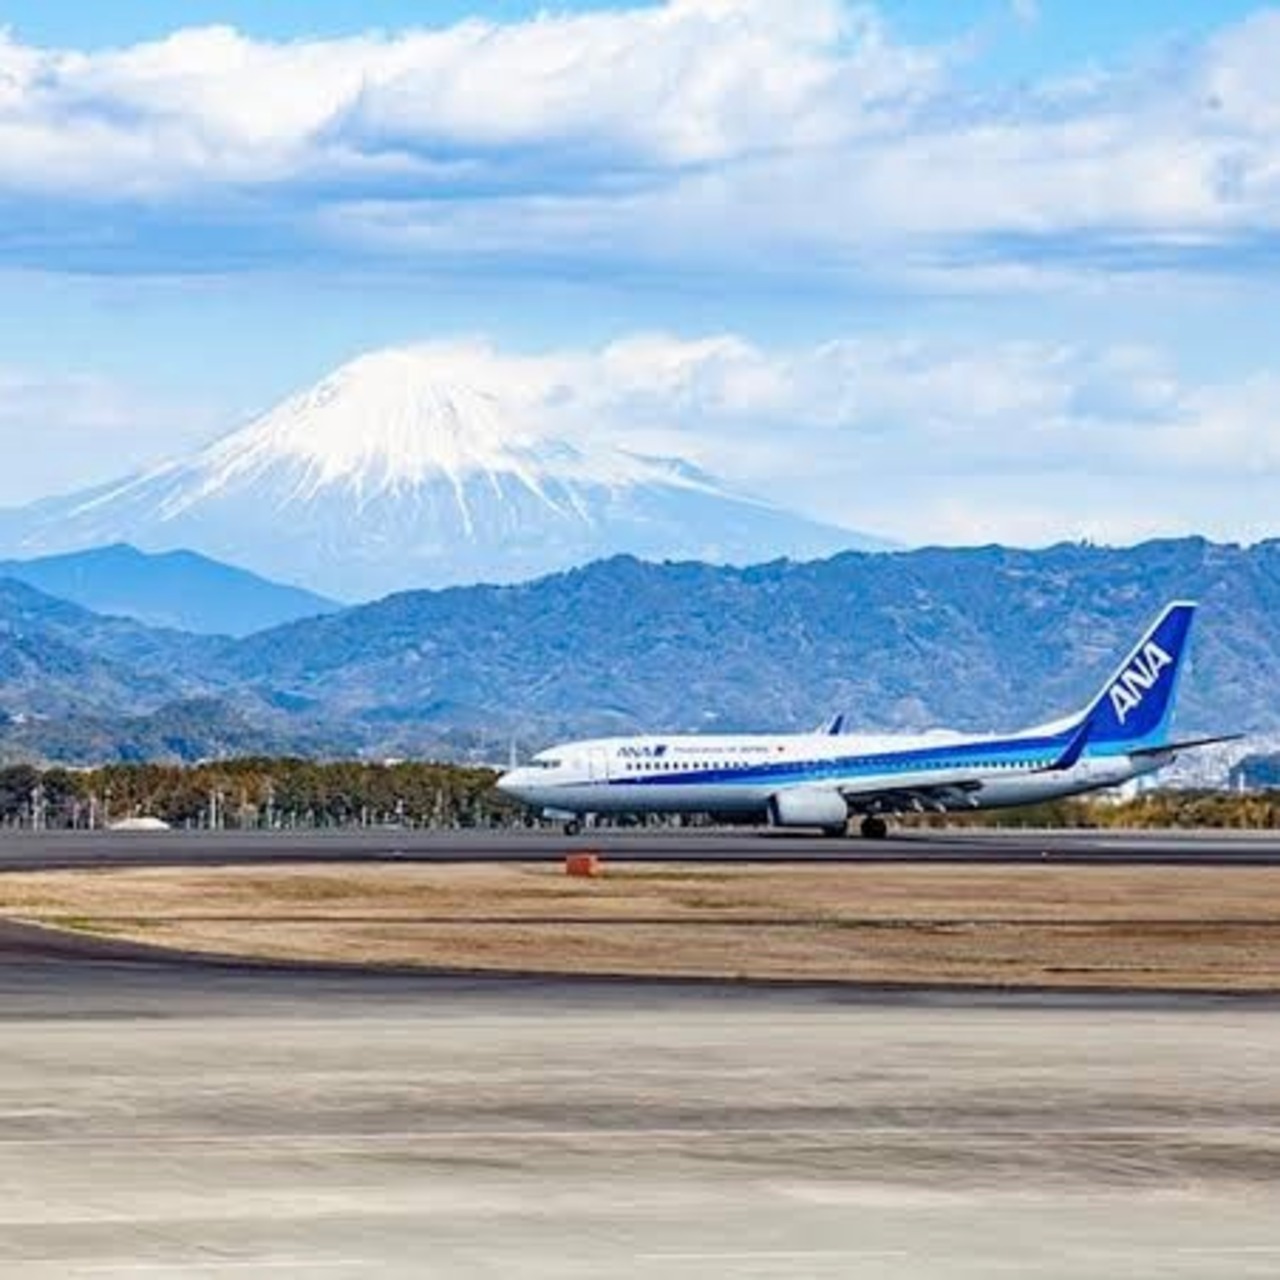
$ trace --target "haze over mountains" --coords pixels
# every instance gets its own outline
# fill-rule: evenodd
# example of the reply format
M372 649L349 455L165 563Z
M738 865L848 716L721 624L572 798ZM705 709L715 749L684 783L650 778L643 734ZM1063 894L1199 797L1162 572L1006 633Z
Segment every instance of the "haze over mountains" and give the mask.
M781 561L741 570L694 563L654 565L623 556L527 584L413 592L236 640L159 630L94 614L13 582L0 583L0 749L7 754L75 761L161 756L187 759L258 749L326 754L463 754L502 760L513 737L527 750L567 736L603 732L806 728L843 709L857 728L1005 729L1072 709L1093 693L1139 630L1168 598L1191 595L1203 602L1181 704L1180 729L1192 732L1280 730L1280 541L1244 548L1182 538L1120 550L1068 544L1037 552L987 548L883 554L848 553L810 564Z
M0 578L12 579L100 614L124 616L154 627L176 629L202 634L242 636L291 621L334 611L338 604L308 591L279 584L189 551L176 551L149 555L122 543L89 550L22 561L0 561Z
M884 545L864 535L816 522L738 492L683 460L648 456L558 433L555 408L512 387L475 385L434 348L394 348L358 358L252 423L193 455L91 490L0 513L0 551L25 558L125 542L146 551L193 550L267 576L350 601L374 599L396 590L484 581L512 582L622 552L650 559L690 559L743 564L782 555L808 557Z

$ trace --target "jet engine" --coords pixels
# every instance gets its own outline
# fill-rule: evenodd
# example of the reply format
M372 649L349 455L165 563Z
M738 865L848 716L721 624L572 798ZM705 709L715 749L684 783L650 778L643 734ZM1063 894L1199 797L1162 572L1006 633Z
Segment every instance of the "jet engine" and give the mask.
M848 808L844 799L838 791L814 788L782 791L772 797L769 804L770 825L783 828L798 827L819 828L828 834L842 834L847 830Z

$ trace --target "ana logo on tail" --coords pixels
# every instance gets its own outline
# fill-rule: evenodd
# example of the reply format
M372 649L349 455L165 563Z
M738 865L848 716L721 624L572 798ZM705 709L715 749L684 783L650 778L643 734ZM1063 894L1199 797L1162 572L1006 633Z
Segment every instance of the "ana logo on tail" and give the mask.
M1140 706L1145 693L1154 686L1161 671L1165 668L1173 665L1173 658L1154 641L1149 641L1115 681L1108 691L1112 707L1119 723L1124 726L1128 714Z

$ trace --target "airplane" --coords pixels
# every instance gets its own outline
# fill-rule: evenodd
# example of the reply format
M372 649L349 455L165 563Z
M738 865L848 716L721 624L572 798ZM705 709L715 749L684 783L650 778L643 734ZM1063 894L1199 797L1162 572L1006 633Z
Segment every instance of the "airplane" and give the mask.
M1167 605L1094 699L1075 715L1008 735L855 735L846 733L840 716L811 733L772 735L670 735L584 740L551 747L499 778L498 789L564 823L566 835L580 834L584 818L605 815L710 813L782 828L815 828L830 836L847 835L851 819L858 817L862 836L875 839L887 836L889 818L907 813L963 811L1024 805L1111 787L1167 767L1181 751L1235 739L1240 735L1175 741L1170 736L1170 721L1196 603L1178 600Z

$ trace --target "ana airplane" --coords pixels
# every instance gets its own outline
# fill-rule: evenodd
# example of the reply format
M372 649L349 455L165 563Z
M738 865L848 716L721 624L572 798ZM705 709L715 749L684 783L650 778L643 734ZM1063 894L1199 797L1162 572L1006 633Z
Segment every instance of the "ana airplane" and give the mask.
M1024 805L1112 786L1167 766L1180 751L1230 739L1216 738L1174 741L1169 734L1177 684L1195 607L1191 602L1170 603L1092 701L1076 715L1009 735L904 737L845 735L839 716L818 732L792 735L652 736L581 741L550 748L498 780L500 790L565 822L568 835L578 833L584 815L707 812L789 828L817 828L830 835L845 835L852 817L861 817L861 834L877 839L888 834L887 818L909 812L967 810Z

